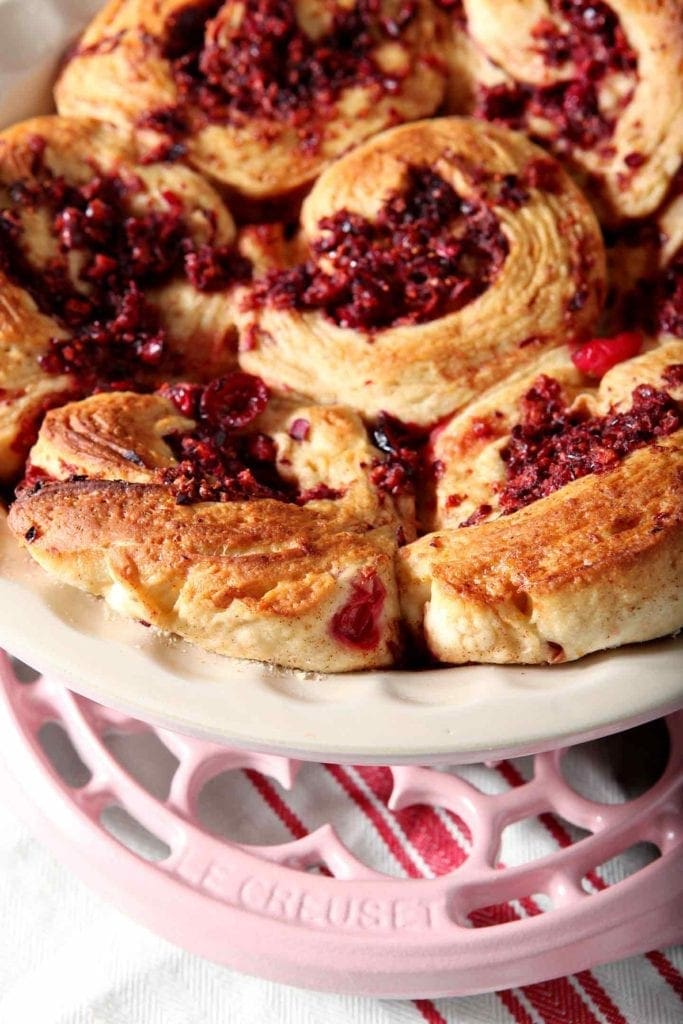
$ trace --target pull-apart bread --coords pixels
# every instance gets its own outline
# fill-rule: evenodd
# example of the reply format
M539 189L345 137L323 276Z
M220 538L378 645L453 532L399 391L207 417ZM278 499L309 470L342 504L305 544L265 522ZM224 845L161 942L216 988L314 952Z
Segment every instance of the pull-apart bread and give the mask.
M340 407L311 407L269 400L263 382L238 372L205 386L179 385L165 389L164 395L103 394L54 410L46 416L29 464L31 485L12 507L9 524L37 561L56 577L104 598L115 610L179 635L220 653L319 671L340 671L391 664L400 653L399 614L394 565L397 542L414 529L409 500L396 502L370 480L385 456L371 444L357 415Z
M614 366L596 387L590 387L563 349L547 355L533 368L486 394L437 433L430 449L438 474L433 524L439 528L400 550L399 581L405 618L436 659L447 662L531 663L575 659L593 651L665 635L683 627L683 342L670 340L642 355Z
M57 113L0 131L0 495L15 539L50 575L102 599L117 612L220 654L320 672L476 662L551 664L683 629L683 4L671 0L108 0L63 59L54 91Z
M231 284L249 279L250 265L234 248L235 226L229 210L208 182L185 167L142 162L136 142L98 121L53 117L34 118L0 133L0 485L18 474L35 435L40 416L48 408L100 388L125 386L148 389L176 374L207 380L236 365L236 331L226 300Z

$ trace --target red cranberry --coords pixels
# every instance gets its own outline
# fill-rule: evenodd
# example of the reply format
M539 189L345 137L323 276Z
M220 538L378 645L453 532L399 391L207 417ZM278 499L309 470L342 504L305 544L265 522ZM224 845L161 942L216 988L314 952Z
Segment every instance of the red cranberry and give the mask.
M343 645L366 651L374 650L379 644L381 639L379 623L387 594L385 586L375 572L368 570L360 572L351 584L351 594L345 605L334 615L331 624L331 633Z
M310 422L304 418L297 418L290 424L289 435L293 440L299 441L303 441L308 439L310 432Z
M610 338L596 338L585 343L572 354L572 359L574 363L581 372L589 376L599 378L615 365L637 355L641 350L643 339L639 331L621 332Z
M265 409L268 402L269 392L264 382L259 377L236 371L212 382L203 391L200 401L200 414L203 419L229 430L241 429L247 426Z

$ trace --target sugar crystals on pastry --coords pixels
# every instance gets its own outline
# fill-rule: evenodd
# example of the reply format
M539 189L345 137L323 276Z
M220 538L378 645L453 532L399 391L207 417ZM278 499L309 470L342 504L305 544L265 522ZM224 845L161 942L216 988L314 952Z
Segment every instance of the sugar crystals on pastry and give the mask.
M135 142L101 122L42 116L0 133L0 482L16 475L32 441L37 419L46 408L102 387L154 387L154 382L180 372L204 379L235 366L236 332L226 302L227 289L249 278L250 264L234 249L235 226L227 207L208 183L187 168L141 162Z
M55 92L58 109L63 113L94 116L156 132L156 141L171 157L186 157L193 167L255 201L281 197L311 182L329 161L380 130L398 122L431 114L441 103L446 73L438 58L434 8L428 0L266 0L245 3L240 0L116 0L108 4L89 26L61 75Z
M398 602L393 561L398 541L413 534L412 507L405 495L398 501L372 481L372 469L383 459L357 415L341 407L313 407L270 397L263 382L238 371L205 385L172 384L155 395L104 393L48 413L31 454L31 485L20 496L10 512L10 526L38 563L60 579L104 598L118 612L153 624L220 653L318 671L342 671L392 664L399 652Z
M561 349L540 359L537 365L486 394L437 434L430 452L439 465L434 531L401 550L398 573L405 617L438 661L459 662L531 663L575 659L591 652L666 635L683 627L683 342L668 340L634 357L614 364L596 384L579 371L575 363L589 367L580 354ZM606 355L594 347L594 366Z
M289 262L257 276L240 313L240 364L275 385L285 385L322 402L343 401L370 418L384 411L406 422L428 425L457 409L486 387L534 359L539 352L589 331L600 311L604 288L604 250L597 221L585 198L557 163L516 132L464 118L440 118L390 129L344 156L323 173L302 206L301 229Z
M465 111L525 131L551 149L574 170L598 203L602 217L611 222L648 215L660 205L683 156L683 8L678 0L533 0L463 0L454 13L448 4L451 42L446 51L454 83L448 88L452 111Z

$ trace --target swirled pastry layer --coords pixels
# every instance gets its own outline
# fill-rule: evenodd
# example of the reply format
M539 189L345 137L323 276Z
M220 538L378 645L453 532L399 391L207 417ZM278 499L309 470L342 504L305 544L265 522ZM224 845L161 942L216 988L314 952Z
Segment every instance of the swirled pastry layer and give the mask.
M385 132L338 161L320 177L304 204L293 265L278 268L256 281L240 318L240 362L248 371L324 402L343 401L371 418L383 410L407 422L430 424L463 405L479 392L535 358L537 352L582 335L597 318L604 294L604 253L598 225L586 200L558 165L517 133L468 119L450 118L419 122Z
M593 651L665 635L683 627L683 342L670 342L617 365L604 376L599 388L591 388L561 351L542 358L533 376L527 373L484 396L438 435L433 448L442 465L436 520L443 527L402 549L399 559L399 579L405 616L438 660L457 663L469 661L530 663L578 658Z
M43 116L0 133L0 481L16 475L34 436L35 422L46 407L101 387L153 387L155 381L180 372L204 380L235 365L236 331L225 301L226 289L249 276L250 266L234 249L235 227L229 211L209 184L188 168L142 163L134 142L97 121Z
M523 0L464 0L459 17L450 14L451 44L446 48L451 69L450 105L454 112L464 111L523 130L549 147L576 173L598 203L602 216L610 221L643 216L658 208L683 157L683 9L677 0Z
M221 653L317 671L343 671L391 664L399 653L398 603L393 562L398 538L411 531L410 508L399 509L371 480L371 466L380 458L357 415L338 407L318 408L276 401L263 408L259 386L238 373L204 389L184 385L166 390L171 397L120 393L95 396L51 412L46 417L31 458L31 478L42 483L25 491L10 511L10 526L39 564L64 581L105 598L114 609ZM195 419L178 412L194 404Z
M203 173L253 199L273 199L309 183L331 159L389 125L427 115L436 110L444 94L445 72L438 59L434 9L427 0L260 0L256 2L197 0L113 0L91 23L60 77L55 92L60 113L95 116L156 131L157 141L171 157L185 157Z

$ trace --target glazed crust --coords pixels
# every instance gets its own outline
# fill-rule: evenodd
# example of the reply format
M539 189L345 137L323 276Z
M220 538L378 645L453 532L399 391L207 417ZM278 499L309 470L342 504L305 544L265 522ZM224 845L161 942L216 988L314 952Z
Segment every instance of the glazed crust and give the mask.
M303 207L297 256L325 232L318 222L343 209L374 219L385 197L403 186L407 165L432 168L463 198L485 203L498 218L510 250L489 289L459 310L424 323L388 327L373 334L338 326L322 312L273 308L267 304L240 314L241 365L276 386L286 385L321 402L343 401L370 418L384 410L408 423L431 424L466 403L483 390L535 358L538 352L580 335L597 319L604 292L604 253L598 225L588 203L559 166L519 134L464 118L447 118L414 123L385 132L338 161L319 178ZM524 174L540 157L552 176L552 192L529 186L527 202L512 210L497 198L503 176Z
M615 121L613 133L600 144L570 145L555 136L551 123L536 115L524 126L536 137L544 140L590 190L603 218L610 222L646 216L660 205L683 157L683 9L677 0L610 0L609 7L617 16L627 40L637 59L637 70L632 74L617 70L608 74L599 87L600 108ZM557 7L545 0L465 0L466 28L456 20L450 20L450 41L445 50L450 68L449 105L452 112L471 112L476 104L479 87L527 85L546 86L577 77L577 65L570 59L555 65L545 61L538 34L539 26L553 26L563 32L568 25L557 13Z
M496 488L505 476L499 455L521 398L533 379L532 373L487 395L438 437L438 456L453 459L446 467L435 520L448 527L426 535L399 552L399 578L404 616L438 660L448 662L536 663L575 659L595 651L665 635L683 627L683 433L680 429L650 446L634 451L611 471L581 478L509 516L500 517ZM590 389L560 352L541 361L537 369L561 381L567 393L591 413L628 407L627 399L639 383L662 387L662 370L683 360L683 342L670 342L610 370L598 388ZM507 429L502 437L469 443L473 419L491 416L493 409L501 410ZM476 501L493 505L492 521L458 530ZM456 487L468 496L462 505L449 512L444 499ZM683 387L667 389L683 403Z
M373 450L358 416L341 408L318 409L275 401L255 424L271 433L278 447L279 466L304 490L323 482L344 492L338 499L316 499L301 507L273 500L178 505L167 487L159 486L157 470L176 464L164 436L193 428L193 421L180 417L169 401L158 396L115 393L70 404L47 415L31 457L32 467L64 483L52 483L17 500L10 513L10 527L40 565L62 580L103 598L118 612L146 621L219 653L318 671L344 671L392 664L399 649L398 602L393 563L401 520L392 502L374 489L368 476ZM333 619L354 597L359 580L384 588L376 623L376 642L365 646L343 643L332 629ZM291 423L304 416L310 425L307 438L297 442L290 437Z
M47 144L42 158L45 168L75 186L83 185L99 173L135 176L137 190L130 197L131 214L168 209L164 193L172 193L181 199L193 239L202 244L211 235L217 244L230 245L235 239L235 225L229 212L210 184L186 168L141 164L134 142L102 122L42 116L17 125L0 133L0 208L12 211L11 186L17 182L29 187L36 179L34 168L36 138ZM42 313L29 293L0 272L0 483L15 478L35 437L35 423L44 410L79 392L76 383L65 375L53 375L41 370L38 360L47 353L50 338L69 338L69 332L54 318ZM176 372L207 380L235 366L236 332L224 294L202 294L188 280L174 279L164 286L148 290L146 297L167 330L169 352ZM39 209L22 214L25 240L33 262L39 267L58 253L57 242L46 215ZM141 382L153 387L155 375L141 366Z
M329 162L353 146L399 120L410 120L433 113L442 100L446 74L436 58L441 48L436 36L436 16L429 0L418 0L416 16L392 38L379 40L372 58L400 83L397 90L382 94L362 82L344 89L329 113L306 108L295 125L272 116L234 117L234 122L209 123L196 107L186 112L191 128L183 138L190 164L219 183L255 200L273 199L290 193L312 181ZM182 0L112 0L93 20L62 73L54 91L59 113L100 117L122 125L132 126L147 114L176 106L179 96L169 63L161 51L169 19L183 9L202 6ZM230 41L246 14L245 4L230 0L222 5L212 4L215 14L205 27L205 42L225 50L227 61L231 59ZM354 5L326 0L295 0L294 6L299 23L313 39L329 30L335 14ZM382 0L381 18L393 19L400 5L394 0ZM319 142L312 146L304 141L315 134Z

